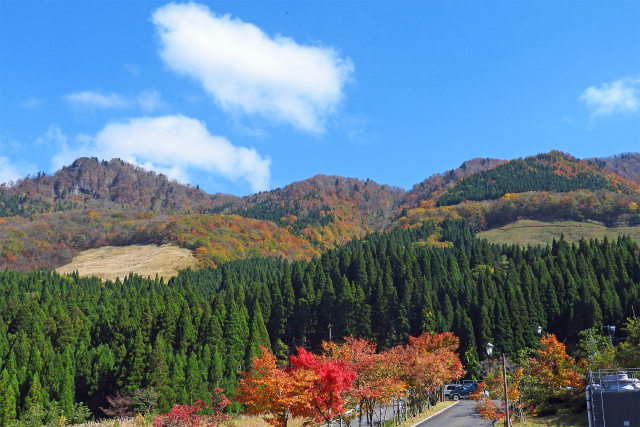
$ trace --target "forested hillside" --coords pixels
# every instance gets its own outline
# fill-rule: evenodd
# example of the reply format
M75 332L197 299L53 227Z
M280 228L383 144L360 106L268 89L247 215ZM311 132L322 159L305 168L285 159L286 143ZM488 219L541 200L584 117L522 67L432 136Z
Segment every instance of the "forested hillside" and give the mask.
M157 244L171 243L192 250L200 266L216 266L223 262L260 256L305 260L368 234L398 228L412 228L433 220L465 218L475 231L483 231L524 219L547 221L596 221L609 227L640 225L640 184L634 181L640 174L638 154L626 154L606 159L580 160L564 153L553 152L509 161L488 158L471 160L448 172L434 175L408 191L367 180L320 175L273 190L242 197L221 194L209 195L195 187L169 181L166 177L116 159L110 161L82 158L51 176L40 174L20 180L12 186L0 186L0 267L27 272L35 268L54 269L66 264L81 251L108 245ZM431 243L436 244L439 238L432 238Z
M472 175L464 179L453 188L438 199L438 205L453 205L469 200L497 199L508 193L521 193L531 191L543 191L566 192L581 189L594 191L603 190L626 193L637 192L640 188L637 184L622 178L612 173L605 173L597 164L579 160L560 152L552 152L522 159L513 160L489 170Z
M466 222L446 220L439 226L430 221L418 228L371 235L308 261L293 262L262 258L226 263L216 269L186 270L168 283L131 276L122 283L42 272L21 273L9 271L0 273L0 385L2 406L13 407L18 418L36 404L51 405L56 400L67 414L72 415L74 402L85 402L97 416L102 414L99 408L107 406L106 397L117 392L153 388L164 410L174 403L194 402L219 385L231 396L237 384L237 371L247 368L259 345L265 345L282 358L299 345L316 351L323 340L350 335L371 338L384 349L426 331L453 331L461 340L460 355L471 376L478 360L484 358L483 345L489 340L510 356L536 343L535 328L539 325L568 343L576 342L578 331L603 324L618 324L640 308L640 247L627 238L571 244L561 240L548 247L498 246L476 239ZM440 249L427 244L435 233L450 244Z
M401 204L402 208L409 208L413 207L422 200L428 200L438 196L448 189L452 187L459 181L471 175L492 169L506 162L505 160L490 158L477 158L463 162L459 168L450 170L441 174L435 174L423 181L415 185L404 197Z
M640 185L640 153L624 153L622 154L604 158L598 158L592 159L601 167L609 171L634 182Z

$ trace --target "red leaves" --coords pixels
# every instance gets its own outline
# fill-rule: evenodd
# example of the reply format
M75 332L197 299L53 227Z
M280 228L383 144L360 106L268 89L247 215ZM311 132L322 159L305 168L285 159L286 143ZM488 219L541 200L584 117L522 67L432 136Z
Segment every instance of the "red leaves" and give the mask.
M216 389L217 401L209 405L200 400L193 405L174 405L172 409L169 413L157 416L154 421L153 426L158 427L212 427L220 425L228 420L228 416L224 415L221 411L230 401L222 394L220 389ZM210 412L204 414L201 412Z
M314 386L310 391L313 405L309 414L319 421L323 420L328 422L338 415L343 413L345 409L344 393L351 389L354 381L356 377L356 373L344 362L340 361L333 361L326 359L318 359L311 353L300 347L298 349L298 356L293 355L289 357L293 369L304 369L313 371L316 375Z
M263 355L253 360L252 369L241 379L238 391L238 400L246 405L246 413L263 416L266 421L278 427L286 427L290 415L311 418L328 423L345 412L348 400L353 405L359 403L371 417L377 404L389 402L392 397L401 397L410 384L415 396L431 392L451 380L463 376L464 370L457 354L458 338L451 333L436 334L426 333L416 338L410 337L410 345L397 347L377 354L371 341L347 337L344 344L324 343L325 355L317 356L300 347L289 359L290 367L286 369L277 368L275 357L263 347Z
M500 366L496 366L495 370L489 373L486 380L478 384L478 389L470 394L470 398L477 401L476 408L483 419L495 421L504 419L506 415L506 409L504 403L504 381ZM520 367L513 372L507 380L508 385L507 390L507 394L509 401L510 415L513 416L524 407L521 397L520 385L523 378L523 368ZM491 400L490 396L484 391L488 388L495 398L501 399L500 405Z

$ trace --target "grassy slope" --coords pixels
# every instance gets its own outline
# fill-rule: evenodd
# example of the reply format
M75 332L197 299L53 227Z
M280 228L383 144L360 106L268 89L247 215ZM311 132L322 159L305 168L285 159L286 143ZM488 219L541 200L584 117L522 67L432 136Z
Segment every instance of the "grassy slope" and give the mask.
M531 427L543 426L566 427L584 427L588 426L588 423L586 411L580 414L576 414L569 411L559 411L558 414L542 417L536 417L526 416L524 424L515 424L516 426Z
M103 279L115 280L118 276L121 280L132 271L144 277L155 277L156 273L166 280L176 275L178 270L195 265L196 260L191 251L187 249L180 248L174 245L166 244L161 246L151 245L135 245L119 247L109 246L83 251L73 259L71 263L57 269L57 271L64 274L78 270L79 274L85 276L95 275Z
M580 238L601 240L606 236L611 239L615 239L619 235L628 235L636 241L640 242L640 226L608 228L596 223L566 221L556 222L545 222L529 220L521 220L514 223L498 228L478 233L478 238L484 238L493 243L514 243L525 246L529 244L533 245L551 243L554 238L558 240L563 233L566 241L577 242Z

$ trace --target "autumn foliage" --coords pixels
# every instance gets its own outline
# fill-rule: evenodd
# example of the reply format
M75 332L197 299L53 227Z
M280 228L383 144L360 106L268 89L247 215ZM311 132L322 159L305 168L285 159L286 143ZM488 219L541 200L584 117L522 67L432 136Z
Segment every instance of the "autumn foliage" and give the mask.
M312 404L307 412L300 415L314 418L317 422L324 421L328 423L345 411L345 395L352 387L357 374L345 363L341 361L334 361L324 358L318 358L299 346L297 355L290 356L290 362L293 370L307 370L315 373L316 378L310 391L311 400Z
M237 400L245 405L245 414L262 416L265 421L272 425L279 427L286 427L289 417L298 415L305 416L312 411L313 398L312 389L318 377L312 369L285 369L277 367L276 358L265 347L261 347L262 355L254 359L251 368L240 381L237 391Z
M543 399L547 400L552 398L564 400L583 393L586 385L584 374L586 368L584 361L578 362L567 354L565 345L559 342L554 334L547 334L540 338L541 347L537 352L536 357L529 359L528 363L530 375L535 378L536 388Z
M408 345L395 347L378 353L372 341L348 336L342 344L323 342L324 354L317 356L302 348L297 348L297 355L290 355L288 368L278 368L275 357L263 347L261 356L254 359L251 370L244 375L237 390L238 400L245 404L247 414L263 416L266 421L275 426L286 427L289 417L296 416L312 419L317 422L329 423L345 414L347 408L359 405L369 421L373 422L373 413L377 406L389 404L393 398L402 397L411 388L411 404L422 402L439 387L452 380L460 377L465 373L457 354L458 339L451 333L426 333L416 338L411 337Z
M482 418L495 422L499 420L503 420L506 416L506 409L504 398L505 384L501 370L498 366L494 371L490 372L485 381L478 384L478 389L470 394L470 398L477 401L476 408ZM521 366L508 376L507 381L507 392L510 414L510 419L522 417L525 404L522 399L521 386L524 371ZM491 398L500 400L499 404Z
M585 389L584 362L577 362L567 354L564 344L560 343L554 334L548 334L541 337L540 342L540 348L536 351L536 356L528 359L523 367L518 368L508 376L508 389L509 406L512 417L521 416L526 405L535 414L546 405L553 401L557 402L582 395ZM505 418L504 395L504 383L501 369L494 369L483 382L478 385L478 390L472 393L470 397L478 402L476 408L483 418L495 421ZM484 391L488 390L494 399L500 399L501 403L497 405Z
M222 389L216 389L212 397L212 402L208 404L200 400L196 401L194 405L183 404L185 405L175 404L169 413L156 416L153 425L155 427L213 427L221 425L228 420L228 416L221 411L231 402L222 394Z
M326 358L341 361L356 373L356 378L347 398L351 401L352 406L359 404L364 411L368 421L372 423L375 407L380 404L385 405L391 402L392 398L401 396L407 388L407 384L398 377L398 369L394 369L395 363L392 352L386 351L377 354L375 345L372 341L360 338L359 339L349 336L341 346L331 342L323 343Z

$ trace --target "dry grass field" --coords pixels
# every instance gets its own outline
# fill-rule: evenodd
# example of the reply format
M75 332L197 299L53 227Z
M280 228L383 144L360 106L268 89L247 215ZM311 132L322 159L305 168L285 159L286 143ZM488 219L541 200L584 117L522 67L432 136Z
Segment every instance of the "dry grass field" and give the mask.
M191 251L173 245L167 244L162 246L150 245L135 245L119 247L111 246L87 250L74 257L71 263L57 269L58 273L66 274L78 270L79 274L83 276L95 275L105 280L114 280L118 277L123 280L131 271L144 277L150 276L152 279L157 274L167 280L177 274L178 270L195 265L196 260Z
M606 236L610 239L615 239L620 235L628 235L640 244L640 226L630 227L620 227L608 228L603 225L595 223L565 221L559 222L545 222L529 220L521 220L502 227L478 233L478 238L484 238L493 243L514 243L524 246L529 244L534 245L551 243L554 238L558 240L563 233L566 241L576 242L583 238L587 240L596 238L601 240Z

